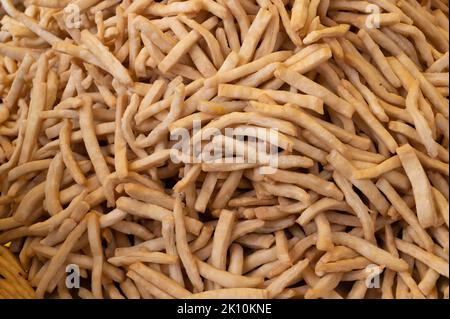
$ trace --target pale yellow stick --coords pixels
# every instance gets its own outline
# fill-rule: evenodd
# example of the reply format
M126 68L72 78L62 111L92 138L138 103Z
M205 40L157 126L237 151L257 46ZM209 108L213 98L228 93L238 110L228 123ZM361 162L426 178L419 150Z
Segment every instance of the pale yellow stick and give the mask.
M257 45L265 29L270 21L271 17L271 13L263 8L261 8L252 23L245 37L242 42L239 52L241 59L241 64L245 64L251 59L253 55Z
M411 182L415 199L417 214L419 222L424 229L434 225L436 221L436 215L435 204L432 198L431 186L423 168L413 148L409 144L405 144L397 149L397 153L404 169Z
M305 24L307 19L308 11L309 0L295 0L293 5L292 7L292 11L290 23L291 27L294 31L298 31L303 28Z
M199 274L199 270L195 261L194 257L190 251L188 243L186 237L186 230L182 204L181 201L180 194L177 194L174 209L175 225L176 245L178 253L183 264L185 268L189 278L197 291L200 292L204 290L204 285L202 280Z
M61 180L63 176L64 170L64 164L61 153L57 153L50 164L48 170L47 177L45 185L45 191L44 206L51 216L55 215L63 210L62 206L60 202L60 193Z
M436 143L433 137L433 133L422 113L419 112L418 105L420 90L418 81L414 81L414 82L408 92L406 103L406 108L409 113L413 119L416 130L422 141L422 143L426 148L429 155L434 158L438 156L438 151Z
M91 252L93 257L93 265L91 283L92 288L92 292L95 298L100 299L103 297L102 288L103 249L101 241L100 226L99 220L98 216L94 213L90 213L86 215L87 225L87 230Z
M107 177L110 173L110 171L100 149L97 138L95 132L94 122L92 110L92 100L87 97L83 97L83 105L80 111L80 126L81 132L85 146L91 160L96 173L100 181L105 188L106 185ZM104 188L105 195L109 200L113 201L112 195Z

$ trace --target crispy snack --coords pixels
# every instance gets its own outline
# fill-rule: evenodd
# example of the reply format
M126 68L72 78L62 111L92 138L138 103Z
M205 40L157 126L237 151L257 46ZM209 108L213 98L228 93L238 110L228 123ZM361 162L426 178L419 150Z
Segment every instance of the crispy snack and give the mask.
M215 228L214 233L212 244L212 249L210 259L210 264L218 269L223 270L226 268L227 254L229 247L231 239L234 224L235 216L234 212L226 210L222 210L219 219ZM216 284L217 290L221 287Z
M431 191L431 186L416 154L413 148L408 144L406 144L397 149L397 154L398 154L403 167L407 175L411 182L417 207L417 215L422 226L426 228L435 224L437 216L436 215L435 205L433 199Z
M166 0L78 0L74 1L30 0L24 1L0 0L0 298L165 299L239 298L262 299L448 298L449 206L449 102L448 1L388 0ZM66 285L68 267L75 264L82 280L77 290ZM381 289L368 289L367 280L376 273ZM72 16L71 8L79 9L79 16Z

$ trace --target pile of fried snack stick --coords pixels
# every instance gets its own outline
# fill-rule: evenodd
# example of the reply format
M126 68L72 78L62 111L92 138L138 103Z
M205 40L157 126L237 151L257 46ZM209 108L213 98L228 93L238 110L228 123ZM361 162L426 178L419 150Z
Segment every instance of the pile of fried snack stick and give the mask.
M101 0L0 0L0 298L308 298L449 298L449 151L449 39L448 0ZM231 157L198 162L196 153L176 150L173 135L178 131L189 132L188 144L203 151L210 146L231 150ZM276 168L262 155L255 158L254 133L263 130L263 149L275 148ZM240 129L241 137L224 135L228 128ZM203 138L208 128L220 132L212 138Z

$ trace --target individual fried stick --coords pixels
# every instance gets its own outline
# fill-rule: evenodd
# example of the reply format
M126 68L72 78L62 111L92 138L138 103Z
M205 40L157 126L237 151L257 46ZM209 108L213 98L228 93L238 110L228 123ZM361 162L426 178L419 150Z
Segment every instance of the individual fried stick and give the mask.
M234 225L235 217L234 212L227 210L223 209L221 211L219 219L214 232L212 250L210 258L211 265L218 269L224 270L226 268L227 254L228 249L231 242L232 230ZM218 290L221 286L216 286Z
M92 162L93 166L100 181L105 188L104 190L105 194L109 201L114 202L113 198L113 194L109 193L106 188L106 184L107 176L111 173L102 154L98 142L95 132L93 116L92 109L92 100L87 97L83 97L83 105L80 111L80 126L83 139L87 151Z
M174 209L175 225L176 245L178 253L183 264L185 268L189 278L194 286L196 290L200 292L204 290L204 285L201 279L199 274L199 270L195 261L194 257L190 251L188 243L186 237L186 231L184 218L183 213L183 209L181 205L181 201L180 194L178 194L175 202Z
M30 104L28 114L28 118L26 122L26 129L19 159L19 164L26 162L30 159L33 145L34 145L37 139L37 132L39 131L42 120L40 117L40 112L45 108L46 92L46 74L48 67L48 62L45 55L41 55L37 63L36 75L33 81L33 89L30 95Z
M309 0L295 0L292 9L292 13L290 23L291 27L294 31L298 31L304 27L307 19L308 13L307 9L308 11Z
M230 173L230 174L223 185L222 186L220 190L217 194L214 200L210 206L214 209L220 209L225 207L226 206L234 191L237 187L240 180L243 174L243 170L238 170Z
M127 153L126 152L126 141L123 134L120 123L121 123L120 119L122 118L124 112L125 102L125 96L126 95L122 94L118 96L115 115L115 132L114 139L115 169L119 177L121 178L125 177L128 173L128 164L126 158Z
M124 183L124 191L131 197L139 200L145 202L163 207L170 210L173 209L175 201L172 197L160 191L152 189L143 185L136 183Z
M354 257L356 258L345 259L333 262L326 263L322 265L321 264L320 270L321 272L326 273L347 272L352 271L356 269L367 269L366 267L370 265L371 263L372 262L363 257ZM316 272L317 274L317 269Z
M175 225L173 217L165 217L162 222L162 235L164 239L167 253L174 256L179 256L176 248L175 239ZM172 264L174 265L169 265L169 271L170 277L179 283L184 288L184 281L180 266L180 265L176 264Z
M418 101L420 92L419 89L419 82L415 81L410 90L407 97L406 102L406 108L409 113L413 119L416 130L420 137L423 143L426 148L429 155L434 158L438 155L436 143L433 138L433 134L427 122L423 116L419 111L418 106Z
M320 199L305 209L297 220L300 225L306 225L311 221L319 214L325 211L332 210L337 210L350 211L351 209L347 203L330 198L324 198Z
M250 26L248 31L245 37L242 41L242 44L239 51L239 54L241 58L241 64L245 64L251 59L253 55L257 45L265 29L270 21L271 17L271 13L267 10L263 8L261 8Z
M370 179L378 177L388 172L396 169L401 167L401 161L397 155L393 156L379 164L368 168L355 170L352 174L352 177L356 179Z
M19 97L21 91L25 82L25 75L29 70L33 62L33 59L31 55L27 54L23 59L18 70L17 71L10 89L7 95L4 99L4 103L7 108L11 109L14 105Z
M295 199L302 202L310 202L310 195L305 191L301 188L294 185L279 183L261 183L262 187L269 193L273 195L285 197Z
M197 165L193 165L184 175L183 178L174 185L173 189L175 192L179 192L185 189L190 185L194 184L199 175L202 168L199 164L195 164Z
M198 259L197 260L197 264L200 272L203 277L214 282L223 287L228 288L252 288L260 286L263 282L263 277L252 277L244 276L233 274L223 270L220 270Z
M8 172L8 180L9 182L13 182L20 178L21 177L28 175L27 174L42 170L48 168L51 162L51 160L47 159L45 160L39 160L26 163L16 167Z
M321 214L317 215L314 220L317 228L317 232L318 236L316 244L316 246L318 250L327 251L331 250L334 246L333 242L332 241L331 234L332 230L331 229L330 224L325 214Z
M242 246L238 244L235 243L230 246L230 259L228 267L228 272L239 275L241 275L243 271L244 253Z
M278 260L279 260L284 263L286 263L292 265L292 261L290 256L289 253L289 246L287 238L284 231L283 230L275 231L276 249Z
M61 180L63 176L64 170L64 165L61 153L57 153L50 164L48 170L47 177L45 185L45 191L44 206L51 216L55 215L63 210L59 200L59 192Z
M206 208L207 205L216 185L218 177L216 172L209 172L206 177L203 183L195 203L195 207L196 211L203 213L205 212Z
M137 146L136 140L134 134L132 126L133 124L133 118L137 112L139 105L139 99L137 94L133 94L130 98L127 106L121 105L122 112L119 123L120 123L120 138L124 139L126 143L123 148L118 153L119 158L125 156L120 154L120 152L126 152L126 145L128 145L133 152L140 158L144 158L147 154L144 150ZM125 96L118 96L123 100L117 102L124 104L125 102Z
M143 251L130 252L130 253L119 256L112 257L108 259L108 262L116 266L127 266L134 263L139 262L146 262L150 263L159 264L173 265L177 264L178 260L177 256L169 255L164 253L156 252L148 252L141 250Z
M71 148L71 140L72 124L70 120L66 119L65 118L63 126L59 132L60 148L61 153L64 164L67 168L75 181L76 182L81 185L86 184L86 178L82 172L78 164L74 158Z
M102 299L102 279L103 255L101 239L100 234L100 225L98 216L94 213L90 213L86 215L87 225L87 230L89 241L90 246L93 258L92 281L92 292L95 298Z
M320 30L316 30L312 31L303 39L303 43L306 44L310 44L322 39L331 37L331 38L344 36L347 31L349 30L350 26L351 25L345 24L340 24L340 25L322 29Z
M408 144L406 144L397 149L397 153L408 178L410 179L417 207L417 214L419 222L423 228L427 228L435 224L436 220L436 214L434 201L432 199L431 186L420 162L413 148Z
M190 243L190 248L192 252L196 252L198 250L203 248L209 243L214 231L214 227L210 225L205 225L202 229L200 234L199 235L195 240Z
M446 199L442 193L440 191L433 187L432 190L433 194L436 204L436 206L446 225L450 224L449 223L449 214L448 203Z

